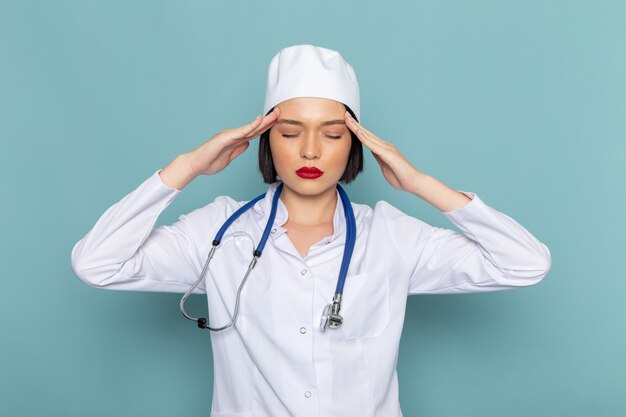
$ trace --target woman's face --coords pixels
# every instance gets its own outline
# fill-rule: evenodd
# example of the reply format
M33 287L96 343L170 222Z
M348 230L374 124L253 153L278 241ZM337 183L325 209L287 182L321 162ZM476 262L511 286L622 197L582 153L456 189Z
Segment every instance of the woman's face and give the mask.
M351 147L351 137L349 128L345 124L345 105L334 100L323 98L303 97L289 99L275 106L280 108L280 116L270 131L269 138L271 152L277 173L286 186L301 194L314 195L335 186L345 171ZM324 173L320 177L312 179L301 178L296 171L303 167L315 167Z

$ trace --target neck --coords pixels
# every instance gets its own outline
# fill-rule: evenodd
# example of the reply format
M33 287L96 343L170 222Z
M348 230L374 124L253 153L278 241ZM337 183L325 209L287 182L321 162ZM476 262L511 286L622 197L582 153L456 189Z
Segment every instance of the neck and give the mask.
M306 195L298 193L285 184L279 198L286 207L288 214L288 222L292 224L307 226L313 226L325 223L332 223L338 201L335 185L319 194L313 195Z

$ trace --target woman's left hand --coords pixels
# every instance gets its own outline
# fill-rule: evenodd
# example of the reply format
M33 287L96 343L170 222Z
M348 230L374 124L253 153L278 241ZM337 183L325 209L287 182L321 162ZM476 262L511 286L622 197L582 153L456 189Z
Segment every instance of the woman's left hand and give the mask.
M346 125L352 130L362 143L370 150L380 166L384 177L394 188L413 193L420 176L425 175L413 166L400 152L393 144L383 140L366 129L358 122L346 110L345 115Z

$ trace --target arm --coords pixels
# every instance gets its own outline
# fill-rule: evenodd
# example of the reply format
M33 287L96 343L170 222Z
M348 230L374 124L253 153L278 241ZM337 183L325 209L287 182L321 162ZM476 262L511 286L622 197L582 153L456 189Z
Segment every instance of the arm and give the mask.
M464 233L431 226L389 206L387 210L392 210L388 224L397 248L410 271L409 294L431 293L458 293L495 291L536 284L546 276L551 267L551 257L549 249L515 220L487 205L474 193L449 189L450 193L442 190L442 186L424 186L420 188L425 201L435 201L439 207L453 209L442 213ZM459 204L454 204L456 192L463 196ZM424 190L439 190L439 195L434 197ZM463 203L464 198L469 202Z
M210 236L226 219L228 210L238 204L228 197L217 198L214 202L181 217L171 226L153 227L159 215L185 186L199 175L212 175L222 170L233 160L248 148L250 140L255 138L273 125L280 112L276 109L270 114L240 127L221 131L191 152L178 156L166 168L157 171L137 188L107 210L83 239L76 243L71 252L72 269L79 278L91 286L113 289L170 292L185 292L197 280L205 261L200 255L205 256L211 242L204 236ZM201 293L206 291L202 280L193 292Z
M177 158L163 170L158 170L134 190L104 212L92 228L72 249L71 258L72 269L79 278L90 286L119 290L172 292L185 292L201 272L198 251L191 236L189 223L196 217L220 217L216 205L209 205L190 214L180 216L178 221L170 226L153 227L157 218L194 176L182 156ZM194 292L204 292L204 285L202 281ZM169 185L164 182L164 178L168 181Z
M416 169L408 191L416 195L443 212L449 212L463 207L468 204L471 200L468 196L451 188L445 184L439 181L435 178Z
M409 294L426 293L449 293L491 291L535 284L546 276L551 266L551 257L548 248L512 218L488 206L474 193L458 192L415 168L400 152L395 145L378 137L345 112L346 124L371 151L381 168L383 175L394 188L417 195L443 212L463 233L431 226L405 214L386 203L380 202L380 209L387 220L388 229L399 253L410 273Z

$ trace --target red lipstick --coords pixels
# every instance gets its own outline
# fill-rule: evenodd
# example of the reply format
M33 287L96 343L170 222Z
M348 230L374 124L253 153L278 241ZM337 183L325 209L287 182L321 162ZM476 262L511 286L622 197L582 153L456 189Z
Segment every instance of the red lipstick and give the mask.
M300 177L306 179L313 179L318 178L323 175L323 171L322 171L315 167L311 167L303 166L296 171L296 174Z

